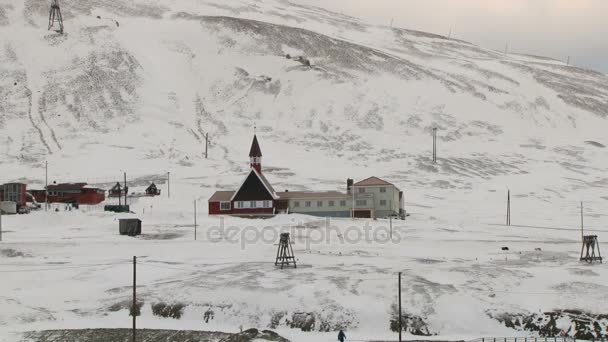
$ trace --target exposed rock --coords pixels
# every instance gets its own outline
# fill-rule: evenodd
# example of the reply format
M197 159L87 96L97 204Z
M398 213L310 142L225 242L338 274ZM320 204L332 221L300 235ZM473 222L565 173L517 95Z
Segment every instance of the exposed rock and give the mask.
M224 339L220 340L220 342L239 342L262 341L269 341L286 342L290 341L282 337L276 333L272 331L268 330L259 331L258 329L252 328L231 336Z
M591 314L576 310L557 310L555 311L540 313L521 313L517 314L503 313L495 315L489 314L489 316L499 321L507 327L520 331L526 331L536 333L542 337L553 337L563 335L571 336L577 339L592 340L606 337L608 332L608 315L604 314Z

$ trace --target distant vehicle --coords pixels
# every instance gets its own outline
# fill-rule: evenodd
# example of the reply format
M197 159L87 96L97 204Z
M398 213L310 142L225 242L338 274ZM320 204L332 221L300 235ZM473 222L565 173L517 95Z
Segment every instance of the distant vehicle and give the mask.
M30 212L30 208L26 206L22 206L18 208L18 214L29 214Z

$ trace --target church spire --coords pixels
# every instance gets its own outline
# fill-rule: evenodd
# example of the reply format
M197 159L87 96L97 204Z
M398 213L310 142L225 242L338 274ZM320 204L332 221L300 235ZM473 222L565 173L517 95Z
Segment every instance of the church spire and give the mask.
M250 159L250 166L255 169L260 173L262 172L261 167L261 159L262 155L257 138L257 137L254 133L254 135L249 155Z

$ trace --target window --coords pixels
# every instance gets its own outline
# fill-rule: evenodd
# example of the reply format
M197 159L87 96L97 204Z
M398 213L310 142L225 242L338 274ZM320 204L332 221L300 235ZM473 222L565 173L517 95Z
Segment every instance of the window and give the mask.
M305 204L306 207L311 207L311 202L310 201L306 201Z
M249 201L250 205L249 203L249 208L256 208L256 201Z
M323 201L317 201L317 207L323 207Z
M267 201L263 201L263 204L264 208L271 208L272 206L270 201L266 200Z
M380 206L386 206L386 200L380 200Z
M345 200L341 200L340 202L340 206L345 207L346 205L346 201Z
M365 188L359 188L359 193L364 193L365 192Z
M239 201L237 202L236 203L236 208L241 209L251 208L251 202L247 201Z
M367 204L367 200L356 200L356 205L359 206L366 206Z
M385 193L386 192L386 188L384 187L380 187L380 193Z
M300 202L298 201L294 201L294 207L299 207L300 206Z
M328 200L328 205L329 207L333 207L334 205L334 201L330 200L329 202Z
M231 203L229 202L220 202L220 210L230 210L231 208Z

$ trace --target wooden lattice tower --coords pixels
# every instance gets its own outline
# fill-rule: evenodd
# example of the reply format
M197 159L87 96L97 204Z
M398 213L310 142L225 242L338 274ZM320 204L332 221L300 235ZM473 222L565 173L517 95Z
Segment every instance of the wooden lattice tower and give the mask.
M290 266L292 263L294 268L297 267L293 250L290 240L290 233L281 233L280 238L275 265L276 266L280 265L282 270L285 265Z
M583 241L580 261L585 261L589 263L593 263L594 261L598 261L602 264L602 259L599 247L599 243L596 235L586 235L583 237Z
M63 23L62 16L58 0L52 0L51 5L49 16L49 21L48 30L49 30L56 24L54 23L58 23L59 27L59 30L55 30L58 32L62 34L64 29Z

